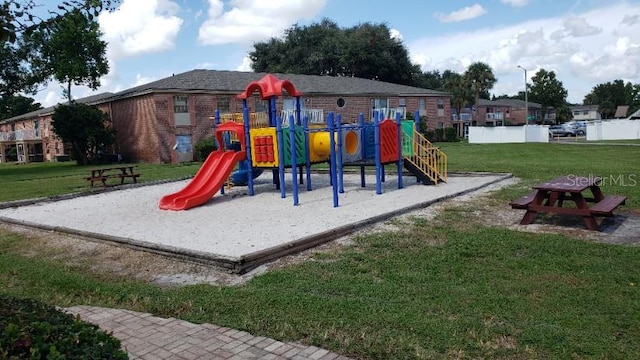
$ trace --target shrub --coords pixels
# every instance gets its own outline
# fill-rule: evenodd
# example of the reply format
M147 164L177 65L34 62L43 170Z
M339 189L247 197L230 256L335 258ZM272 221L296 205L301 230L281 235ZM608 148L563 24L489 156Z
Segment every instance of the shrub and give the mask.
M457 136L456 129L450 126L449 128L430 130L426 132L425 136L429 141L434 142L455 142L459 141Z
M84 322L51 306L29 299L20 299L5 295L0 295L0 358L5 359L128 359L128 355L121 349L120 341L101 330L95 325Z
M197 161L204 161L212 151L216 150L216 141L214 136L203 139L196 143L195 148L195 156Z

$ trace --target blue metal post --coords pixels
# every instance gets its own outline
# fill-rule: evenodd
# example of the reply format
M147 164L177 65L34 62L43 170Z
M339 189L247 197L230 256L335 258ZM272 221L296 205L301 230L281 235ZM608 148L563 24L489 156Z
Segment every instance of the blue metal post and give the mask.
M376 183L376 194L382 194L382 168L381 164L380 143L380 125L379 112L374 112L374 137L375 161Z
M221 149L223 148L222 144L218 143L217 137L215 137L215 134L217 126L221 124L220 114L218 109L216 109L214 113L214 138L217 145L217 149Z
M222 150L224 149L224 146L217 140L217 136L215 136L216 131L216 127L221 124L220 114L218 109L216 109L214 113L214 135L215 141L217 144L217 149ZM220 189L220 194L224 196L224 184Z
M291 161L292 184L293 198L293 202L294 206L298 206L298 191L297 174L296 151L295 137L296 133L296 125L295 120L293 115L289 115L289 130Z
M311 180L311 169L310 152L309 131L308 122L308 118L305 114L303 117L303 123L304 139L306 152L305 156L306 164L306 171L307 191L312 191Z
M361 163L364 163L365 159L366 138L365 121L364 114L360 112L359 116L358 121L360 127L359 132L360 130L360 136L361 142L360 146L361 156ZM365 166L360 164L361 187L366 187L365 174Z
M396 111L396 119L398 135L398 141L397 145L398 149L398 159L397 163L398 181L398 189L403 189L403 178L402 171L403 167L402 144L402 126L400 113Z
M276 96L272 96L269 100L269 126L271 127L276 127L277 115Z
M281 122L281 120L278 116L276 119L276 129L278 148L278 160L279 158L278 173L279 185L281 193L281 198L286 198L285 173L284 162L284 147L283 132ZM275 103L275 96L274 98L273 98Z
M342 136L343 132L341 119L341 114L339 113L336 118L336 125L338 142L337 147L338 148L337 153L337 163L338 179L339 193L344 193L344 181L342 151L343 143Z
M252 161L252 154L250 132L250 117L246 99L243 99L243 111L245 139L246 153L248 164L247 172L248 186L249 195L252 196L254 195L253 166Z
M301 125L302 120L301 113L301 98L302 97L298 96L296 98L296 125Z
M336 167L336 163L335 140L334 136L335 132L334 115L331 111L328 118L328 125L330 140L330 174L332 182L333 197L333 201L334 207L338 207L338 191Z

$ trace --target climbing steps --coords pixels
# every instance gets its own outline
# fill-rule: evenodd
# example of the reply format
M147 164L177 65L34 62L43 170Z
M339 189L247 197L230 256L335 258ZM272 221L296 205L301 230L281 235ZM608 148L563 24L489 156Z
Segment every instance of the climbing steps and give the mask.
M447 182L447 155L435 146L420 133L414 129L409 130L409 133L405 128L403 135L405 139L412 138L413 148L406 152L407 148L403 149L404 167L421 182L426 185L438 185L438 182Z

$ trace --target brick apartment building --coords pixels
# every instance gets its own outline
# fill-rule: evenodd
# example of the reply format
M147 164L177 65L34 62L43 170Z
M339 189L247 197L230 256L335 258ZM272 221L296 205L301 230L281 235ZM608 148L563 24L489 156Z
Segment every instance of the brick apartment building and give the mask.
M114 153L121 154L127 162L172 163L193 160L193 148L197 142L212 135L214 123L211 118L217 108L222 114L241 112L243 103L236 97L252 81L259 80L267 74L235 71L193 70L115 93L105 93L77 100L97 107L108 114L112 125L116 132L116 142L113 148ZM303 95L303 106L307 111L325 119L329 112L342 113L343 122L355 122L361 112L369 119L373 109L389 109L403 113L419 110L421 114L427 116L428 129L451 127L450 95L446 93L420 88L358 78L286 74L274 74L277 78L290 80ZM55 108L50 107L12 118L0 121L0 161L54 161L66 153L63 145L53 132L50 122ZM267 103L256 96L248 101L251 112L267 111ZM293 108L295 102L287 97L278 99L278 111L285 111ZM18 159L10 158L16 152Z
M471 108L463 108L460 115L453 114L453 127L457 129L457 134L462 137L466 134L468 126L493 126L516 125L524 125L528 116L530 124L534 124L541 120L541 106L539 103L531 102L515 99L502 99L492 100L480 99L477 109Z

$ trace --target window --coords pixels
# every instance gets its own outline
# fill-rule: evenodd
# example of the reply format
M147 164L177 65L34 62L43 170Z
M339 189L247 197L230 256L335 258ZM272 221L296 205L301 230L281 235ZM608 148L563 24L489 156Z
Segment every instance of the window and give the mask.
M346 104L346 102L344 98L338 98L336 102L337 107L339 108L343 108Z
M584 110L582 113L582 115L589 115L589 111L588 110Z
M188 96L181 95L177 95L173 97L174 119L175 126L187 126L191 125L191 121L188 109Z
M284 99L283 100L283 110L295 110L296 108L296 102L295 98L286 98Z
M174 96L173 100L174 104L174 113L188 113L188 97L186 96Z
M11 131L16 131L16 125L15 123L11 123Z
M573 115L576 116L580 115L580 111L573 111Z
M259 96L255 95L254 97L255 105L255 112L266 112L268 109L268 104L267 100L262 100Z
M406 99L404 98L399 98L399 107L406 108Z
M375 109L387 108L388 106L388 99L384 98L379 98L375 99L372 99L372 108Z
M188 153L192 152L192 150L191 135L176 135L176 141L175 150L179 153Z
M438 122L438 129L444 129L444 122Z
M422 99L419 99L419 112L421 116L426 115L426 101L424 98L420 98Z
M40 136L40 120L38 119L39 120L34 120L34 135L39 138Z
M439 98L437 101L437 108L438 116L444 116L444 103L443 99Z
M218 111L222 114L230 113L231 112L230 103L230 98L227 96L221 96L217 97L217 107Z

